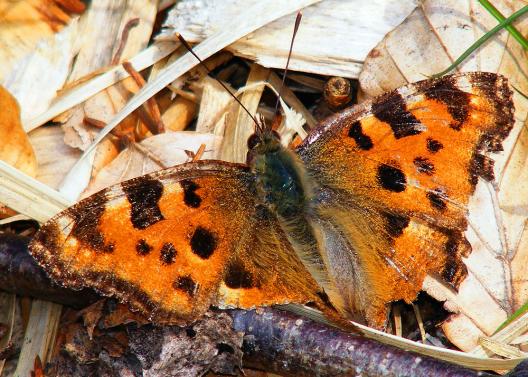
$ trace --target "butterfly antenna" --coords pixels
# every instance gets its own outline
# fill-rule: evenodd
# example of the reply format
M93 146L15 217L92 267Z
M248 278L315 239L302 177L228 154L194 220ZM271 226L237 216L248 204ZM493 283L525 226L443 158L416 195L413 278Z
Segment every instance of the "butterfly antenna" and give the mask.
M281 85L279 89L277 101L275 107L274 114L275 116L278 112L279 105L283 88L285 84L285 80L287 75L289 65L293 47L294 41L300 24L302 17L302 13L299 11L297 14L295 22L293 34L290 45L287 61L283 76Z
M223 82L215 77L212 77L234 98L234 99L245 111L250 117L254 122L257 128L261 128L257 120L242 103L230 90ZM190 45L183 37L180 33L176 33L177 37L187 50L196 58L210 75L211 71L207 66L203 60L196 54Z

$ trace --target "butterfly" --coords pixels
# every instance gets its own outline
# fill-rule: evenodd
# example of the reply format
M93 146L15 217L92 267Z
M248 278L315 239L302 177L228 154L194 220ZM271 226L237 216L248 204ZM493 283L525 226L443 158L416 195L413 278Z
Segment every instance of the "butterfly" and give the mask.
M278 134L260 122L250 140L247 165L212 160L186 163L111 186L75 204L42 225L29 246L33 256L55 280L70 288L92 287L104 295L114 296L155 322L185 324L195 320L211 306L249 308L265 305L296 303L314 305L330 317L359 320L379 329L386 325L390 303L397 300L414 301L427 274L437 276L456 288L467 274L462 260L472 249L464 235L467 224L467 203L479 179L494 180L493 161L487 154L500 151L513 125L512 93L505 78L494 73L474 72L456 74L406 85L360 105L343 110L319 124L294 151L282 146Z

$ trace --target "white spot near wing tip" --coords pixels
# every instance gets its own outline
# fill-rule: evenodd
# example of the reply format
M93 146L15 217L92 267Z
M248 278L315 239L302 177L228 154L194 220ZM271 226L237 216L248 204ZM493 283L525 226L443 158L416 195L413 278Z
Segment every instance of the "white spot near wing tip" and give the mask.
M416 93L416 86L413 84L409 84L411 85L404 86L397 89L397 93L404 97L404 98L415 93Z
M57 219L57 225L62 234L67 235L70 233L73 227L75 222L73 218L68 215L63 215Z
M106 192L105 193L105 197L107 200L111 200L115 198L125 195L125 194L121 186L122 185L117 184L119 185L114 185L108 188Z
M463 91L471 93L475 93L474 92L473 88L474 86L470 80L470 76L466 75L461 75L456 78L455 84L456 85L454 86Z

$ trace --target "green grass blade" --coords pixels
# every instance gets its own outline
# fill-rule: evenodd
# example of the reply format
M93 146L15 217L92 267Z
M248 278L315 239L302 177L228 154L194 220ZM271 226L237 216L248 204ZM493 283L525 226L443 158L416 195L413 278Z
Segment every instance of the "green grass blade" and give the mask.
M524 6L524 7L517 11L507 18L503 20L496 26L486 33L474 43L457 59L448 68L443 71L431 76L434 78L440 77L446 74L452 70L462 62L469 56L477 49L499 31L509 25L520 17L528 12L528 6Z
M528 311L528 302L527 302L518 309L508 318L495 330L494 334L498 332L514 321L516 319L523 314Z
M491 15L497 19L497 21L502 22L506 17L488 0L478 0L481 4ZM528 42L516 28L512 25L508 25L504 27L523 47L523 48L528 50Z

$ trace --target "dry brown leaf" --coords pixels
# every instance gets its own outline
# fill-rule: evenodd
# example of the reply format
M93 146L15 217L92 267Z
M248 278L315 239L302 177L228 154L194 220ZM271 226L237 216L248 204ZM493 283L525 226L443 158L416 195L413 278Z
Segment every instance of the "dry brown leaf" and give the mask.
M132 145L123 151L109 164L101 169L82 196L85 197L113 184L171 166L183 163L191 160L186 151L196 152L203 143L207 146L203 156L204 159L213 159L217 158L217 151L221 138L212 134L180 131L167 133L153 136L144 140L140 143Z
M180 96L178 96L168 107L162 114L162 120L168 130L173 131L182 131L188 126L192 119L196 116L197 110L197 104L191 101Z
M104 306L106 301L105 299L101 299L80 311L78 314L82 316L84 325L88 334L89 339L92 340L93 338L93 332L104 313Z
M2 117L0 120L0 159L29 175L34 177L37 169L37 161L31 144L27 135L23 129L20 118L20 111L19 106L16 100L7 90L0 86L0 107L2 110ZM15 213L3 204L0 203L0 217L11 216Z
M141 326L150 322L145 317L138 313L130 311L129 306L119 303L115 305L112 305L112 308L104 314L99 323L101 327L106 329L118 326L125 324L134 322Z
M15 98L6 90L0 86L0 107L2 110L2 116L0 120L0 159L29 175L34 177L36 173L37 165L36 157L27 135L23 129L20 118L20 112L18 104Z
M526 228L528 217L528 174L526 167L528 160L528 132L525 126L528 104L527 100L515 92L514 96L516 125L504 144L504 152L491 156L495 159L496 186L480 181L469 205L470 228L465 233L472 246L473 252L464 262L468 268L468 276L455 294L433 277L424 281L424 289L437 299L445 300L446 309L456 312L442 326L449 340L465 351L473 350L476 355L485 356L494 354L479 346L479 338L492 335L499 325L528 299L528 232ZM438 0L427 0L422 3L402 24L390 33L370 53L360 77L360 83L366 97L371 97L404 84L423 79L446 68L479 37L498 23L476 0L466 2ZM464 71L486 71L497 72L508 77L512 85L524 92L528 92L528 65L522 48L504 29L475 53L457 69ZM524 6L524 1L493 1L496 7L507 16ZM506 344L528 330L527 320L516 331L503 330L501 340ZM515 24L521 32L527 31L528 19Z

